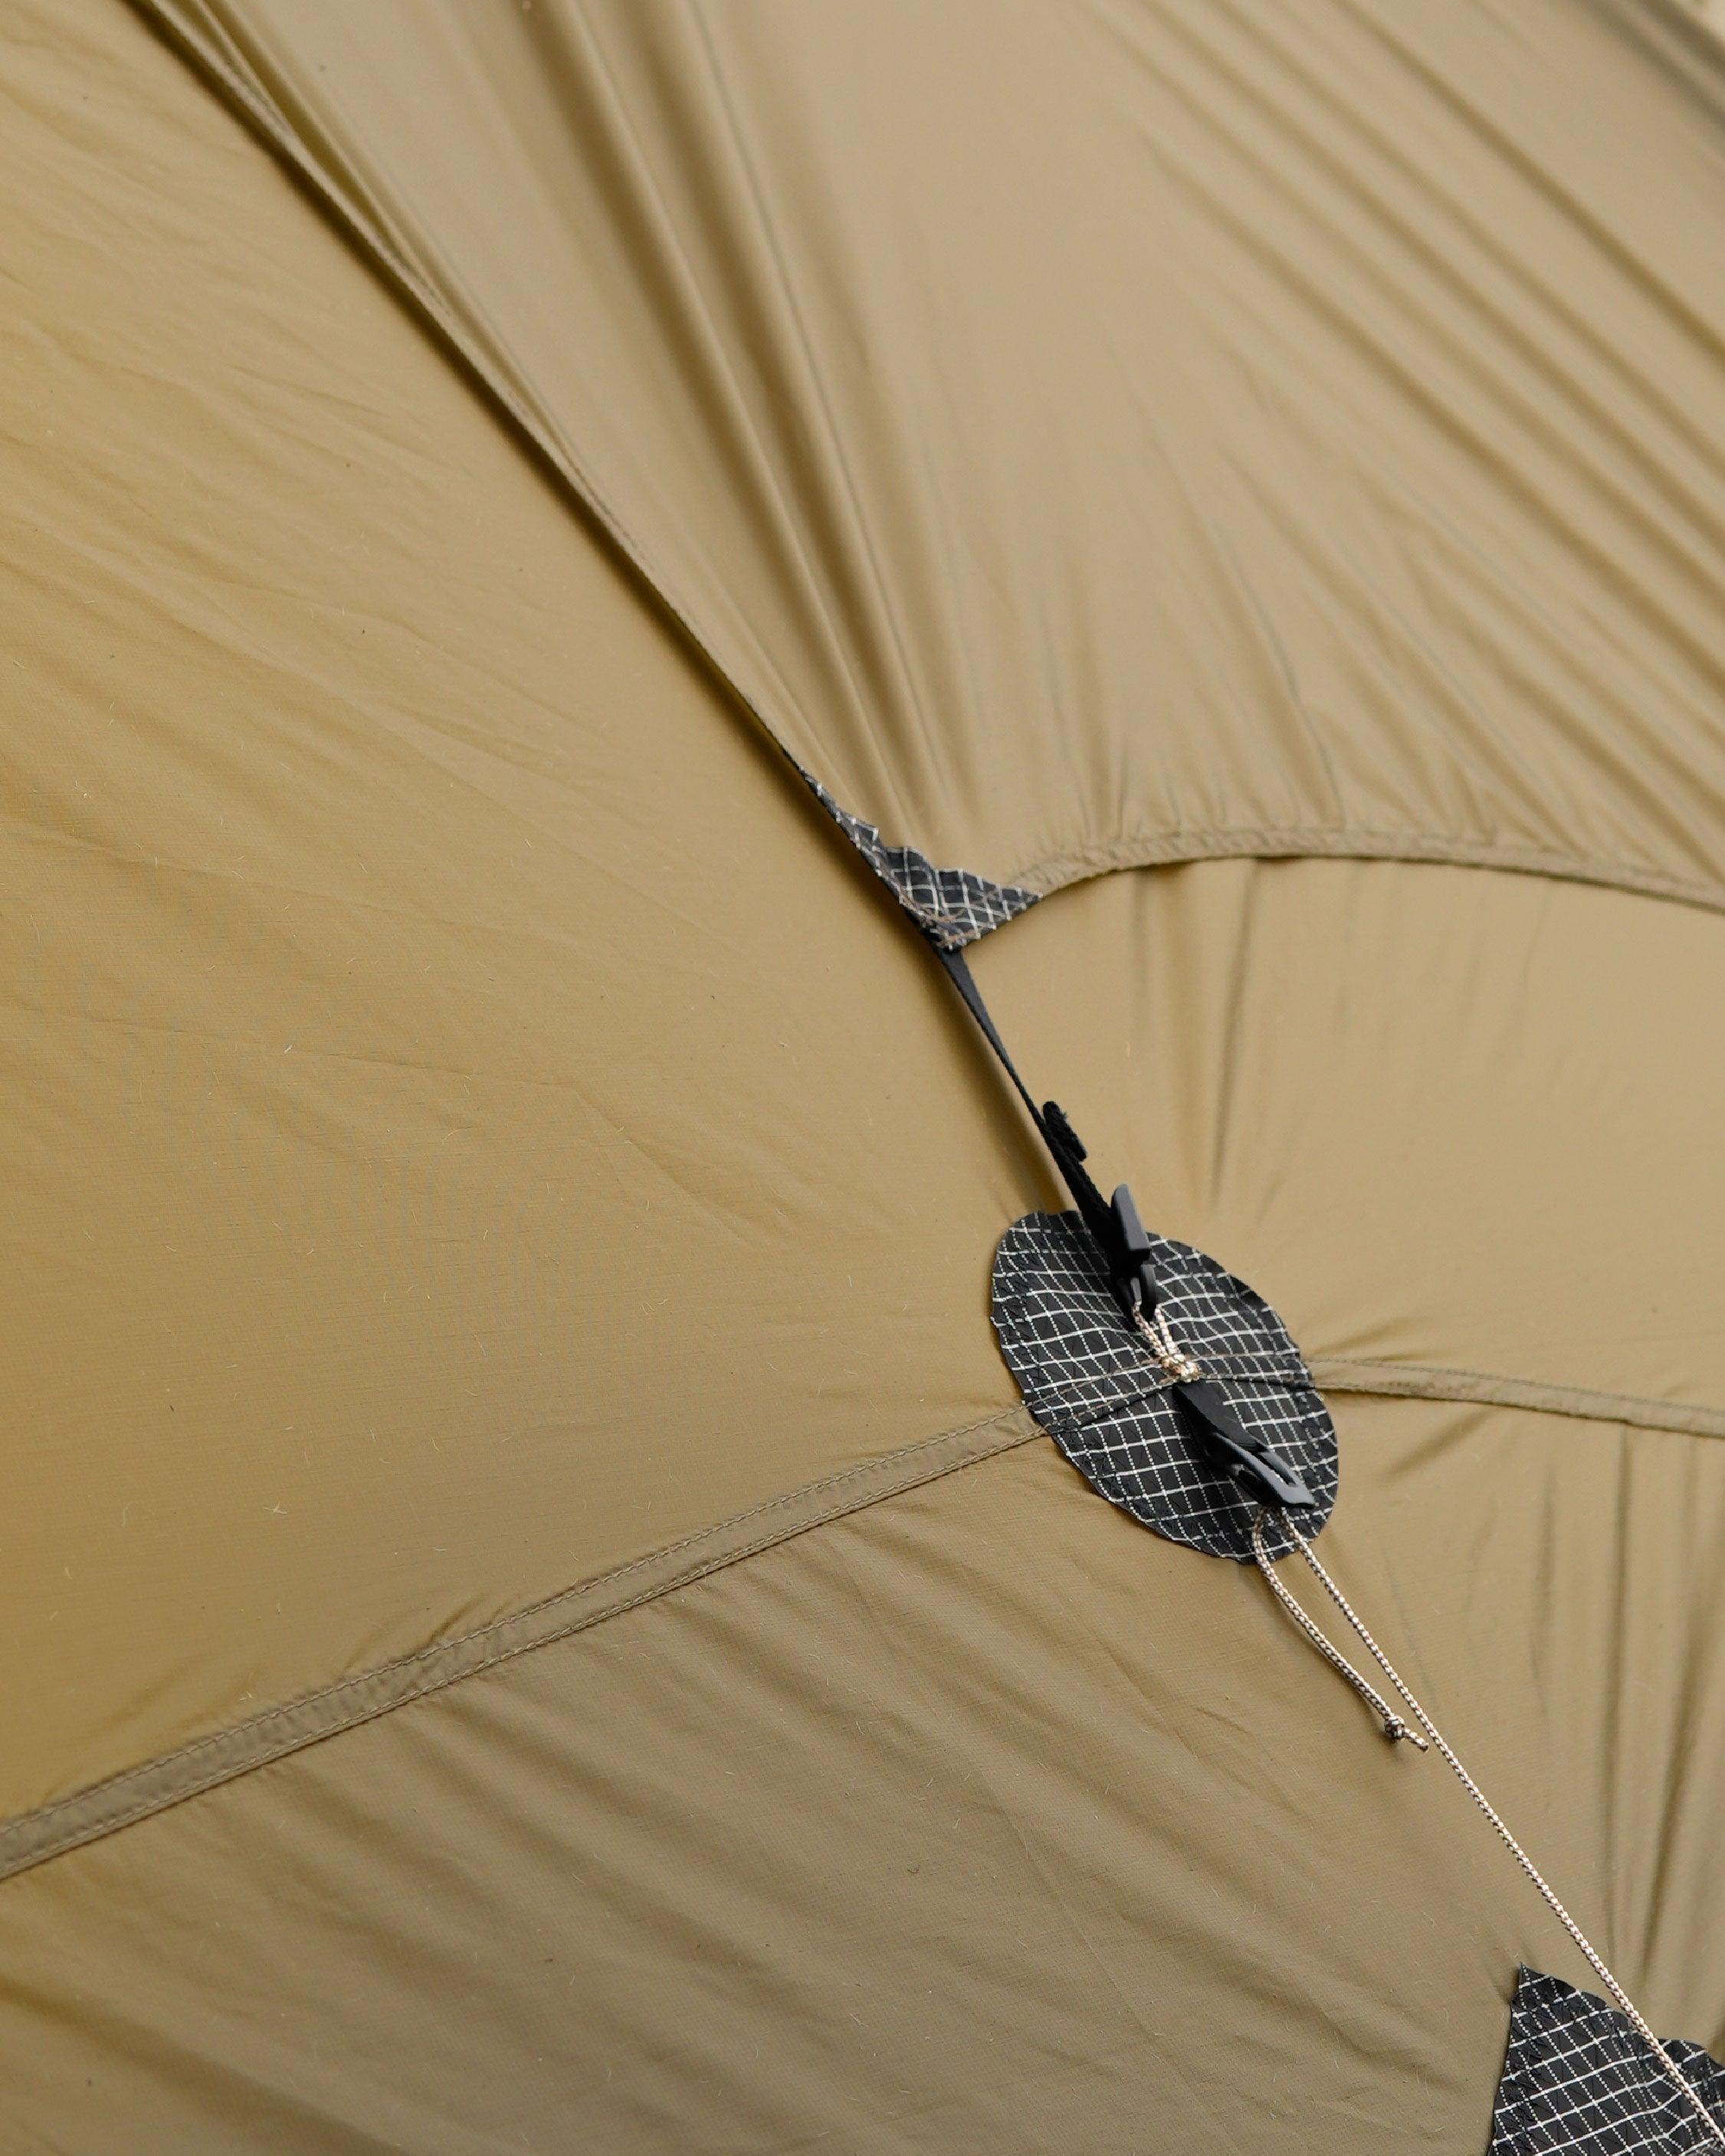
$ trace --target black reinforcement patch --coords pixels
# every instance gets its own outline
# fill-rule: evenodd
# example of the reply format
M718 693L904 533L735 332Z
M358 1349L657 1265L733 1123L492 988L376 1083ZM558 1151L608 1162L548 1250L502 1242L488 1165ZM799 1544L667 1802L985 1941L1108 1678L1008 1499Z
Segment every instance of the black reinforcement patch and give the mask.
M798 764L797 768L827 812L918 925L937 944L956 950L997 928L1038 902L1039 893L1019 886L1002 885L965 870L940 867L912 848L887 845L877 828L841 807L827 788Z
M1017 1221L1000 1242L993 1270L993 1316L1004 1353L1031 1411L1076 1467L1102 1495L1166 1537L1211 1553L1250 1562L1255 1502L1244 1495L1178 1408L1167 1376L1115 1303L1099 1251L1078 1215L1034 1214ZM1153 1260L1171 1335L1223 1390L1242 1421L1301 1471L1318 1502L1298 1518L1308 1539L1321 1529L1333 1507L1339 1479L1336 1434L1327 1409L1282 1322L1259 1296L1199 1250L1153 1235ZM1294 1544L1273 1521L1264 1537L1271 1557L1285 1556Z
M1489 2156L1681 2156L1717 2148L1626 2017L1608 2001L1524 1966L1521 1969L1512 2007L1507 2053L1494 2111ZM1725 2071L1693 2042L1662 2040L1674 2063L1717 2120L1725 2127Z

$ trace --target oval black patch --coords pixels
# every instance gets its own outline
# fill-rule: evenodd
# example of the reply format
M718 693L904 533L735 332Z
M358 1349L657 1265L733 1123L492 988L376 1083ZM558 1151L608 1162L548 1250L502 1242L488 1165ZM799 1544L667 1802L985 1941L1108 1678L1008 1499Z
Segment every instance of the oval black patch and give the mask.
M1195 1437L1173 1399L1168 1378L1119 1312L1096 1245L1076 1214L1032 1214L1016 1222L1000 1242L993 1270L993 1316L1004 1353L1031 1411L1076 1466L1102 1495L1171 1540L1244 1562L1252 1558L1251 1524L1258 1507ZM1320 1531L1334 1506L1338 1481L1337 1445L1330 1414L1282 1321L1255 1292L1192 1246L1152 1235L1153 1264L1172 1336L1225 1394L1238 1416L1302 1472L1318 1502L1297 1517L1308 1539ZM1265 1529L1271 1556L1284 1556L1294 1545L1273 1517Z

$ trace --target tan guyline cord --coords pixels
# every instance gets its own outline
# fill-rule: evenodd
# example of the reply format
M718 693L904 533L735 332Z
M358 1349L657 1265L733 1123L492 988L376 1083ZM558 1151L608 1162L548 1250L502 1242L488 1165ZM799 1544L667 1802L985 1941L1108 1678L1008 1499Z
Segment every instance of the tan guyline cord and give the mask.
M1306 1636L1371 1706L1390 1742L1409 1740L1422 1752L1435 1747L1584 1955L1714 2143L1725 2149L1725 2131L1696 2093L1647 2021L1568 1912L1396 1670L1286 1511L1278 1519L1329 1596L1400 1697L1425 1735L1417 1734L1332 1645L1278 1577L1264 1542L1265 1508L1255 1515L1252 1529L1254 1552L1260 1570L1284 1610Z

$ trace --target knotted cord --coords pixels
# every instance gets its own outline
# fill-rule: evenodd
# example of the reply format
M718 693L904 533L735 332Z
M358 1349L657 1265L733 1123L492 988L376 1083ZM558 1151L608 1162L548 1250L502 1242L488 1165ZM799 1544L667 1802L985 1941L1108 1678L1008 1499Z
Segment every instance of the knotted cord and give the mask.
M1591 1966L1599 1979L1715 2143L1725 2149L1725 2129L1700 2098L1645 2018L1533 1863L1389 1659L1289 1515L1280 1512L1279 1522L1425 1734L1422 1739L1337 1650L1277 1576L1264 1539L1265 1507L1254 1515L1252 1535L1255 1562L1281 1607L1305 1635L1373 1708L1391 1742L1408 1739L1422 1751L1436 1748Z

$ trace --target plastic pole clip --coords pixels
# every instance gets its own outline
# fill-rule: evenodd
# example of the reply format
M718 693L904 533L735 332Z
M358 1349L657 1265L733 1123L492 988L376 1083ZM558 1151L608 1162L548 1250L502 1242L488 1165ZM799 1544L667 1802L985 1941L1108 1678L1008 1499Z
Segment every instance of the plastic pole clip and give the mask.
M1240 1484L1266 1505L1288 1509L1312 1507L1317 1501L1298 1470L1261 1439L1246 1430L1220 1389L1209 1378L1178 1382L1171 1389L1200 1428L1202 1438Z
M1115 1188L1111 1203L1113 1229L1112 1248L1107 1250L1112 1291L1129 1322L1153 1314L1161 1296L1152 1260L1152 1243L1138 1214L1130 1187L1123 1183Z
M1309 1507L1317 1502L1298 1470L1242 1423L1229 1399L1214 1381L1201 1376L1174 1378L1169 1390L1177 1402L1183 1403L1194 1432L1234 1477L1264 1504L1291 1509ZM1108 1251L1112 1290L1129 1322L1135 1326L1154 1312L1160 1296L1152 1260L1153 1247L1128 1186L1116 1188L1111 1204L1113 1248Z

